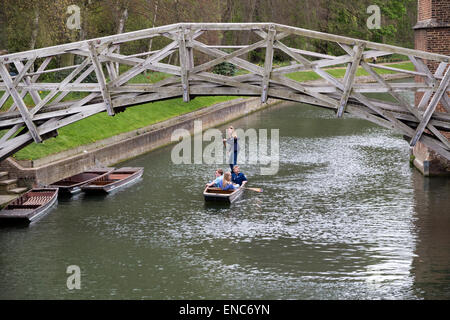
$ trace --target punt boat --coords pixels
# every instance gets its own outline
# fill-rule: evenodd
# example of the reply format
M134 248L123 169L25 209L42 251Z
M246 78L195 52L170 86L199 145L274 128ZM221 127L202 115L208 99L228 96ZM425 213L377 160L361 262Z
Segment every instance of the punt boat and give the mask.
M53 183L48 187L53 188L59 188L60 194L73 194L77 193L81 191L81 186L90 182L94 180L105 176L114 170L114 168L95 168L72 176Z
M58 188L36 188L29 191L11 202L4 208L0 212L0 218L2 222L20 222L31 223L45 214L57 200Z
M206 187L203 193L205 202L217 202L230 204L232 203L240 197L243 193L245 189L244 187L246 182L245 180L241 187L238 188L234 190L222 190L221 188L213 187Z
M143 167L122 167L124 168L117 169L99 178L94 180L89 183L82 186L81 189L82 191L90 193L108 193L116 189L132 183L142 177L144 169Z

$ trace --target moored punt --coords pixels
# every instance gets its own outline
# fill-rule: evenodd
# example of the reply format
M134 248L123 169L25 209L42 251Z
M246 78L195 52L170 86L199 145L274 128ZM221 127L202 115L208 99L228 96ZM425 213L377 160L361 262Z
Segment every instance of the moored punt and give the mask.
M81 190L85 192L89 192L96 193L94 192L106 193L110 192L116 189L124 186L130 184L140 178L143 174L144 168L142 167L122 167L124 168L117 169L100 178L94 180L89 183L82 186Z
M53 188L59 188L59 192L62 194L73 194L81 191L81 186L97 179L103 177L112 172L115 168L95 168L97 169L92 169L72 176L53 183L48 187Z
M227 203L231 204L232 203L240 197L243 193L245 189L244 187L245 185L245 181L242 186L234 190L222 190L221 188L213 187L206 187L203 193L204 197L205 202L216 202Z
M29 223L43 216L57 200L58 188L37 188L31 190L14 200L0 211L0 220L3 222L22 222Z

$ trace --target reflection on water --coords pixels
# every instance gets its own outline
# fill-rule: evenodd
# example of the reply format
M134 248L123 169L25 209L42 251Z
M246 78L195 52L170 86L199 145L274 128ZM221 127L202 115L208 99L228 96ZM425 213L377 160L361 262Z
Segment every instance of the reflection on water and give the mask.
M364 121L352 118L336 119L332 112L299 104L272 107L234 122L235 128L280 129L280 170L276 176L261 176L258 165L241 164L241 168L250 179L249 187L263 187L264 193L258 193L247 190L243 197L231 206L205 206L202 196L203 184L212 178L215 167L208 165L173 165L170 160L170 146L125 162L123 166L145 166L144 179L107 197L91 197L83 194L71 199L61 199L53 211L32 227L24 229L10 228L0 229L0 298L187 299L405 299L450 298L449 255L450 251L449 220L449 179L426 179L409 166L409 145L398 136ZM66 267L77 264L82 270L81 290L69 291L66 287Z

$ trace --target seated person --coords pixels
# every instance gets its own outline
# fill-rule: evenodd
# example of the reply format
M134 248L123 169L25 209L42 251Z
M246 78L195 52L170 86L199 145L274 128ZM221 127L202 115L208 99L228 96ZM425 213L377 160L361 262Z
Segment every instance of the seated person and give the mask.
M232 178L232 182L237 184L241 186L244 181L248 181L246 177L240 170L239 165L238 167L237 165L233 167Z
M215 172L215 179L210 183L205 185L208 187L221 187L223 178L223 170L219 168Z
M230 172L226 172L223 177L223 179L221 187L222 190L234 190L240 187L238 186L240 185L234 184L231 180L231 174Z

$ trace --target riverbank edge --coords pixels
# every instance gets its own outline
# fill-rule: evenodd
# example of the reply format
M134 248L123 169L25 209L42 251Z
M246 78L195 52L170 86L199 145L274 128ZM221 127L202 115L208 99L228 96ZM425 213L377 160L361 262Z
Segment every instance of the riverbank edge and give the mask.
M138 129L95 142L91 144L36 160L18 161L10 157L0 164L0 170L9 172L10 177L18 180L18 184L30 188L41 185L47 185L72 175L97 167L112 166L170 144L174 143L171 139L172 131L179 129L185 129L193 134L194 120L202 120L203 130L221 125L276 104L284 102L282 100L270 99L264 105L258 98L240 98L220 103L207 107Z

